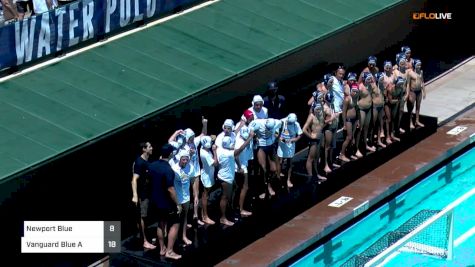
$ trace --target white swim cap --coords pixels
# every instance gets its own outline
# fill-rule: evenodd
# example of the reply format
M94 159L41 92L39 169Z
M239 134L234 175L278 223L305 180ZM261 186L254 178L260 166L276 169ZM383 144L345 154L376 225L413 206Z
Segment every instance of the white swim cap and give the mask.
M231 119L226 119L224 122L222 127L224 131L225 126L226 127L231 127L233 130L234 126L234 121Z
M253 98L252 105L254 105L254 104L259 102L264 103L264 102L263 98L259 95L255 95Z
M231 137L227 136L225 136L224 138L223 136L222 143L222 147L227 149L231 149Z
M195 136L195 134L193 130L189 128L188 128L184 130L184 134L186 142L187 140L188 142L190 138Z
M181 159L182 157L186 157L190 158L190 154L189 153L186 149L182 149L178 152L177 156L177 159Z
M180 134L176 137L175 141L176 139L176 145L178 145L174 148L178 148L177 149L183 145L185 138L186 137L182 134Z
M293 124L297 121L297 117L295 113L290 113L287 118L288 122L288 123Z
M272 119L267 119L265 125L266 128L270 130L274 128L276 123L274 119L270 118Z
M203 147L208 149L211 148L212 144L212 141L210 136L205 136L201 138L201 144Z
M258 122L254 120L254 121L251 122L248 127L249 127L249 129L255 132L257 132L259 129L260 128L260 124L256 123Z
M246 126L243 126L240 130L240 135L244 140L245 138L245 140L249 138L250 129Z

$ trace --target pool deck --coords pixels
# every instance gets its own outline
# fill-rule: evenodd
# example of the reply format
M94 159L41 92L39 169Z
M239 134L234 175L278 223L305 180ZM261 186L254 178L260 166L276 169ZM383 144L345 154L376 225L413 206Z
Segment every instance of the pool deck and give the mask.
M426 84L427 98L422 102L421 109L421 114L439 118L438 119L439 123L442 123L465 108L475 103L475 56L472 56L443 74L433 79L428 83Z
M364 210L374 205L436 165L475 141L475 110L474 106L475 94L475 59L472 57L426 84L427 97L422 106L422 114L438 117L441 125L435 133L376 169L370 172L268 234L220 263L218 266L275 266L280 265L318 240L328 235L334 230L355 217L360 213L361 209L354 211L368 200L368 205L364 205ZM351 201L338 208L327 206L332 202L336 200L342 196L353 197ZM457 135L451 135L446 132L458 126L468 127ZM446 101L450 97L451 101Z

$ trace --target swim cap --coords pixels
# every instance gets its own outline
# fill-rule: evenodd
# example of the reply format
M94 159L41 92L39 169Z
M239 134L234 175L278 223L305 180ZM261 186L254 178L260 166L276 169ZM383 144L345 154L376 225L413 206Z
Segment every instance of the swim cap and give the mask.
M203 147L208 149L211 148L212 144L212 140L210 136L203 136L201 139L201 144Z
M190 155L189 153L186 149L182 149L178 152L177 157L177 159L181 159L183 157L188 157L189 159Z
M364 72L363 74L363 78L364 82L368 81L366 80L373 77L373 75L369 72Z
M177 135L175 140L176 142L176 147L174 148L178 148L177 149L182 146L185 141L185 136L182 134L178 134L180 135Z
M234 123L232 119L226 119L223 124L222 128L224 131L225 127L231 127L232 130L234 126Z
M245 138L245 140L249 138L250 129L246 126L243 126L240 130L240 135L244 140Z
M417 59L414 59L414 66L419 65L417 64L422 64L421 60Z
M412 52L411 51L410 47L408 46L402 46L401 48L401 52L403 52L405 54Z
M249 125L249 129L255 132L257 132L259 130L260 126L259 122L258 124L256 120L252 121Z
M274 119L267 119L265 125L265 126L268 130L272 130L275 126L276 123Z
M316 103L314 106L313 111L316 112L319 108L321 110L322 109L322 105L320 103Z
M396 64L398 64L399 60L400 57L403 56L405 57L405 54L403 53L398 53L397 52L396 57L395 61L396 59Z
M295 113L290 113L287 118L288 122L288 123L293 124L297 121L297 117Z
M356 73L350 72L349 72L347 76L347 80L351 81L351 80L355 81L357 80L357 76Z
M224 138L223 136L222 143L222 147L227 149L231 149L231 137L227 136L225 136Z
M320 91L318 91L316 96L315 100L318 101L318 99L322 99L322 101L324 97L324 93Z
M368 59L368 64L376 65L377 58L374 56L369 56Z
M188 141L189 141L189 139L195 136L195 134L193 130L189 128L187 128L187 130L186 128L184 132L185 140Z
M399 55L397 59L397 63L400 64L403 60L404 62L406 61L406 57L405 55L400 53L401 54L397 54Z
M379 81L383 79L384 77L383 72L378 72L380 73L376 73L375 76L376 81Z
M330 74L325 74L323 78L323 81L326 86L331 79L332 79L332 75Z
M388 66L391 67L392 67L392 62L390 61L384 61L384 67Z
M248 109L244 111L243 115L246 119L247 120L248 120L254 117L254 115L252 111Z
M254 104L259 102L264 103L264 102L263 98L259 95L255 95L253 98L252 105L254 105Z

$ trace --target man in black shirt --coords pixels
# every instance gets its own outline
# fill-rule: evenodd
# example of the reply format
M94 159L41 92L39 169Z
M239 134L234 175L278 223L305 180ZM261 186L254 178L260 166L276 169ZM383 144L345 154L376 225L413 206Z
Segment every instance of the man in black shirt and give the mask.
M173 259L180 259L181 256L173 251L174 243L175 243L179 227L179 215L181 212L181 206L178 201L174 185L174 181L175 175L168 161L173 152L174 148L171 144L165 144L161 149L161 154L160 159L154 162L149 165L149 173L151 180L151 209L158 220L157 235L160 247L160 255ZM164 237L164 232L166 232L167 223L170 228L168 235L168 239L167 246L165 246Z
M147 249L154 249L157 247L150 243L149 243L146 237L146 223L145 223L148 213L149 196L148 177L148 160L152 152L153 148L149 142L142 142L140 146L142 154L136 159L133 165L132 190L133 196L132 201L140 211L140 221L138 224L140 239L143 240L143 247Z

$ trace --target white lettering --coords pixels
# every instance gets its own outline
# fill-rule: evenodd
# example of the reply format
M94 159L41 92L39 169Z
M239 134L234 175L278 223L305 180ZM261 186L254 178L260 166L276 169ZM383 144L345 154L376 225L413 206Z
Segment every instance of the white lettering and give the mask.
M120 27L123 27L129 24L131 12L131 7L130 0L120 0L120 18L119 23Z
M133 22L139 21L143 20L143 14L140 13L139 6L139 0L135 0L134 3L134 18Z
M31 19L26 19L20 22L15 22L15 45L17 60L17 65L21 65L24 61L27 62L31 61L32 57L34 37L34 33L36 20L36 17L32 17ZM31 27L28 32L28 26ZM25 52L26 54L26 61L25 58ZM19 28L21 23L21 29ZM21 30L21 35L20 33Z
M106 7L106 18L105 33L109 33L110 31L110 22L111 14L115 12L117 4L116 0L107 0Z
M43 48L45 51L45 55L49 55L50 53L50 33L49 16L49 12L46 12L41 15L42 19L41 20L41 28L38 40L37 58L39 58L43 56Z
M440 18L443 19L451 19L451 14L453 13L440 13Z
M63 16L66 12L64 5L63 7L55 9L55 13L58 18L57 33L57 46L56 51L60 51L62 49L63 31Z
M147 0L147 3L146 16L149 18L153 16L156 10L156 0Z
M91 38L94 37L94 31L93 27L92 20L94 13L94 2L90 1L88 4L83 6L83 33L83 41ZM83 4L85 3L84 1Z
M74 34L74 30L78 25L78 20L74 18L74 11L78 9L79 3L80 2L74 2L68 7L70 7L69 12L69 46L72 46L78 43L79 41L79 37L75 37Z

